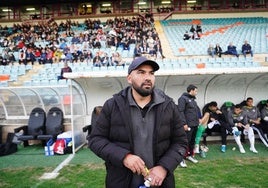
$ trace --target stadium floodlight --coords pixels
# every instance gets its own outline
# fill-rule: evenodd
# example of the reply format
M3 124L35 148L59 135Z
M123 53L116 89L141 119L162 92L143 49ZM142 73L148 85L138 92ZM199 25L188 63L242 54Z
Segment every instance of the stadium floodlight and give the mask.
M162 1L161 4L170 4L172 2L170 1Z
M196 0L188 0L187 3L196 3Z
M145 5L147 3L144 1L140 1L139 0L138 5Z
M26 8L27 11L34 11L36 9L34 8Z
M109 3L105 3L101 5L104 7L110 7L112 5Z
M3 12L11 12L13 10L9 9L2 9Z

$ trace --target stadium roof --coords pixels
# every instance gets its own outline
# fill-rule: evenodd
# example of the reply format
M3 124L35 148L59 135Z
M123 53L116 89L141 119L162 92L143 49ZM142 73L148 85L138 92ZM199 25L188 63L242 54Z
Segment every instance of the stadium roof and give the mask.
M45 4L43 5L47 4L64 3L70 3L74 2L72 3L86 2L90 2L94 3L94 1L92 0L60 0L54 1L56 0L38 0L40 1L32 0L1 0L0 2L0 6L6 6L23 5L36 5L41 4L39 5ZM108 1L112 1L114 0L110 0Z

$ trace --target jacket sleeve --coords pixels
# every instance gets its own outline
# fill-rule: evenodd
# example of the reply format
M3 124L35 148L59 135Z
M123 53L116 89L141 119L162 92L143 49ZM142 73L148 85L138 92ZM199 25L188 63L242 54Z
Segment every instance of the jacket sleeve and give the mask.
M158 162L158 165L160 165L164 167L168 172L172 172L176 169L179 164L183 159L184 155L185 155L188 143L187 137L182 124L180 122L180 118L178 114L178 110L174 102L173 104L173 120L171 121L172 125L171 133L170 138L170 144L168 149Z
M181 96L178 100L178 112L180 119L180 123L181 121L182 125L186 125L187 124L186 119L184 112L186 107L186 102L184 98L182 97Z
M110 163L116 166L123 166L122 162L126 154L130 153L130 151L116 144L109 139L111 122L110 124L111 114L111 113L113 100L111 99L106 102L105 103L99 116L96 121L96 125L92 130L91 134L88 141L88 145L91 150L98 156L104 160L105 162Z
M268 121L263 118L268 118L268 117L265 107L261 110L261 119L265 121Z

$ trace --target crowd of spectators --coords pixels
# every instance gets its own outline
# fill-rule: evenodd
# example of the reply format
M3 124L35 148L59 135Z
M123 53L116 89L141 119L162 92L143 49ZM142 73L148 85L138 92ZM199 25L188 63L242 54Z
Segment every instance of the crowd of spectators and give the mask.
M208 54L209 55L213 57L216 55L219 57L221 57L223 55L232 55L238 57L239 57L239 53L236 46L235 46L231 41L227 47L227 49L224 53L223 51L219 44L216 44L215 48L212 44L209 44L209 46L207 50ZM251 57L253 57L253 51L251 46L246 39L245 41L241 48L241 52L246 59L246 57L247 54L250 54Z
M56 63L60 61L66 61L71 63L80 62L92 62L94 66L98 66L125 65L121 53L124 50L132 50L133 57L145 54L156 57L158 53L162 55L162 50L160 41L156 30L154 26L154 20L152 15L144 17L134 17L130 18L118 17L111 19L107 19L105 23L101 23L99 19L87 19L82 23L69 20L59 23L52 19L46 22L36 23L28 23L14 24L12 28L5 27L9 34L0 36L0 45L3 50L0 56L0 64L4 65L13 64L16 60L20 64L25 64L38 62L41 64L52 63ZM139 52L134 52L134 48L130 48L131 44L133 46L139 46Z
M201 38L202 30L202 28L200 24L195 25L197 26L192 25L189 31L190 32L186 31L183 36L183 40L190 40L188 39L199 40Z

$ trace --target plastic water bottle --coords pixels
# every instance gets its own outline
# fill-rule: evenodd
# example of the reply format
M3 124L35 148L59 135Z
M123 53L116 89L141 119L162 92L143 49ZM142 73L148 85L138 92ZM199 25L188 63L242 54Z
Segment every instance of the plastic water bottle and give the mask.
M149 179L145 180L144 184L138 187L139 188L146 188L150 187L151 179L152 178L147 178Z

